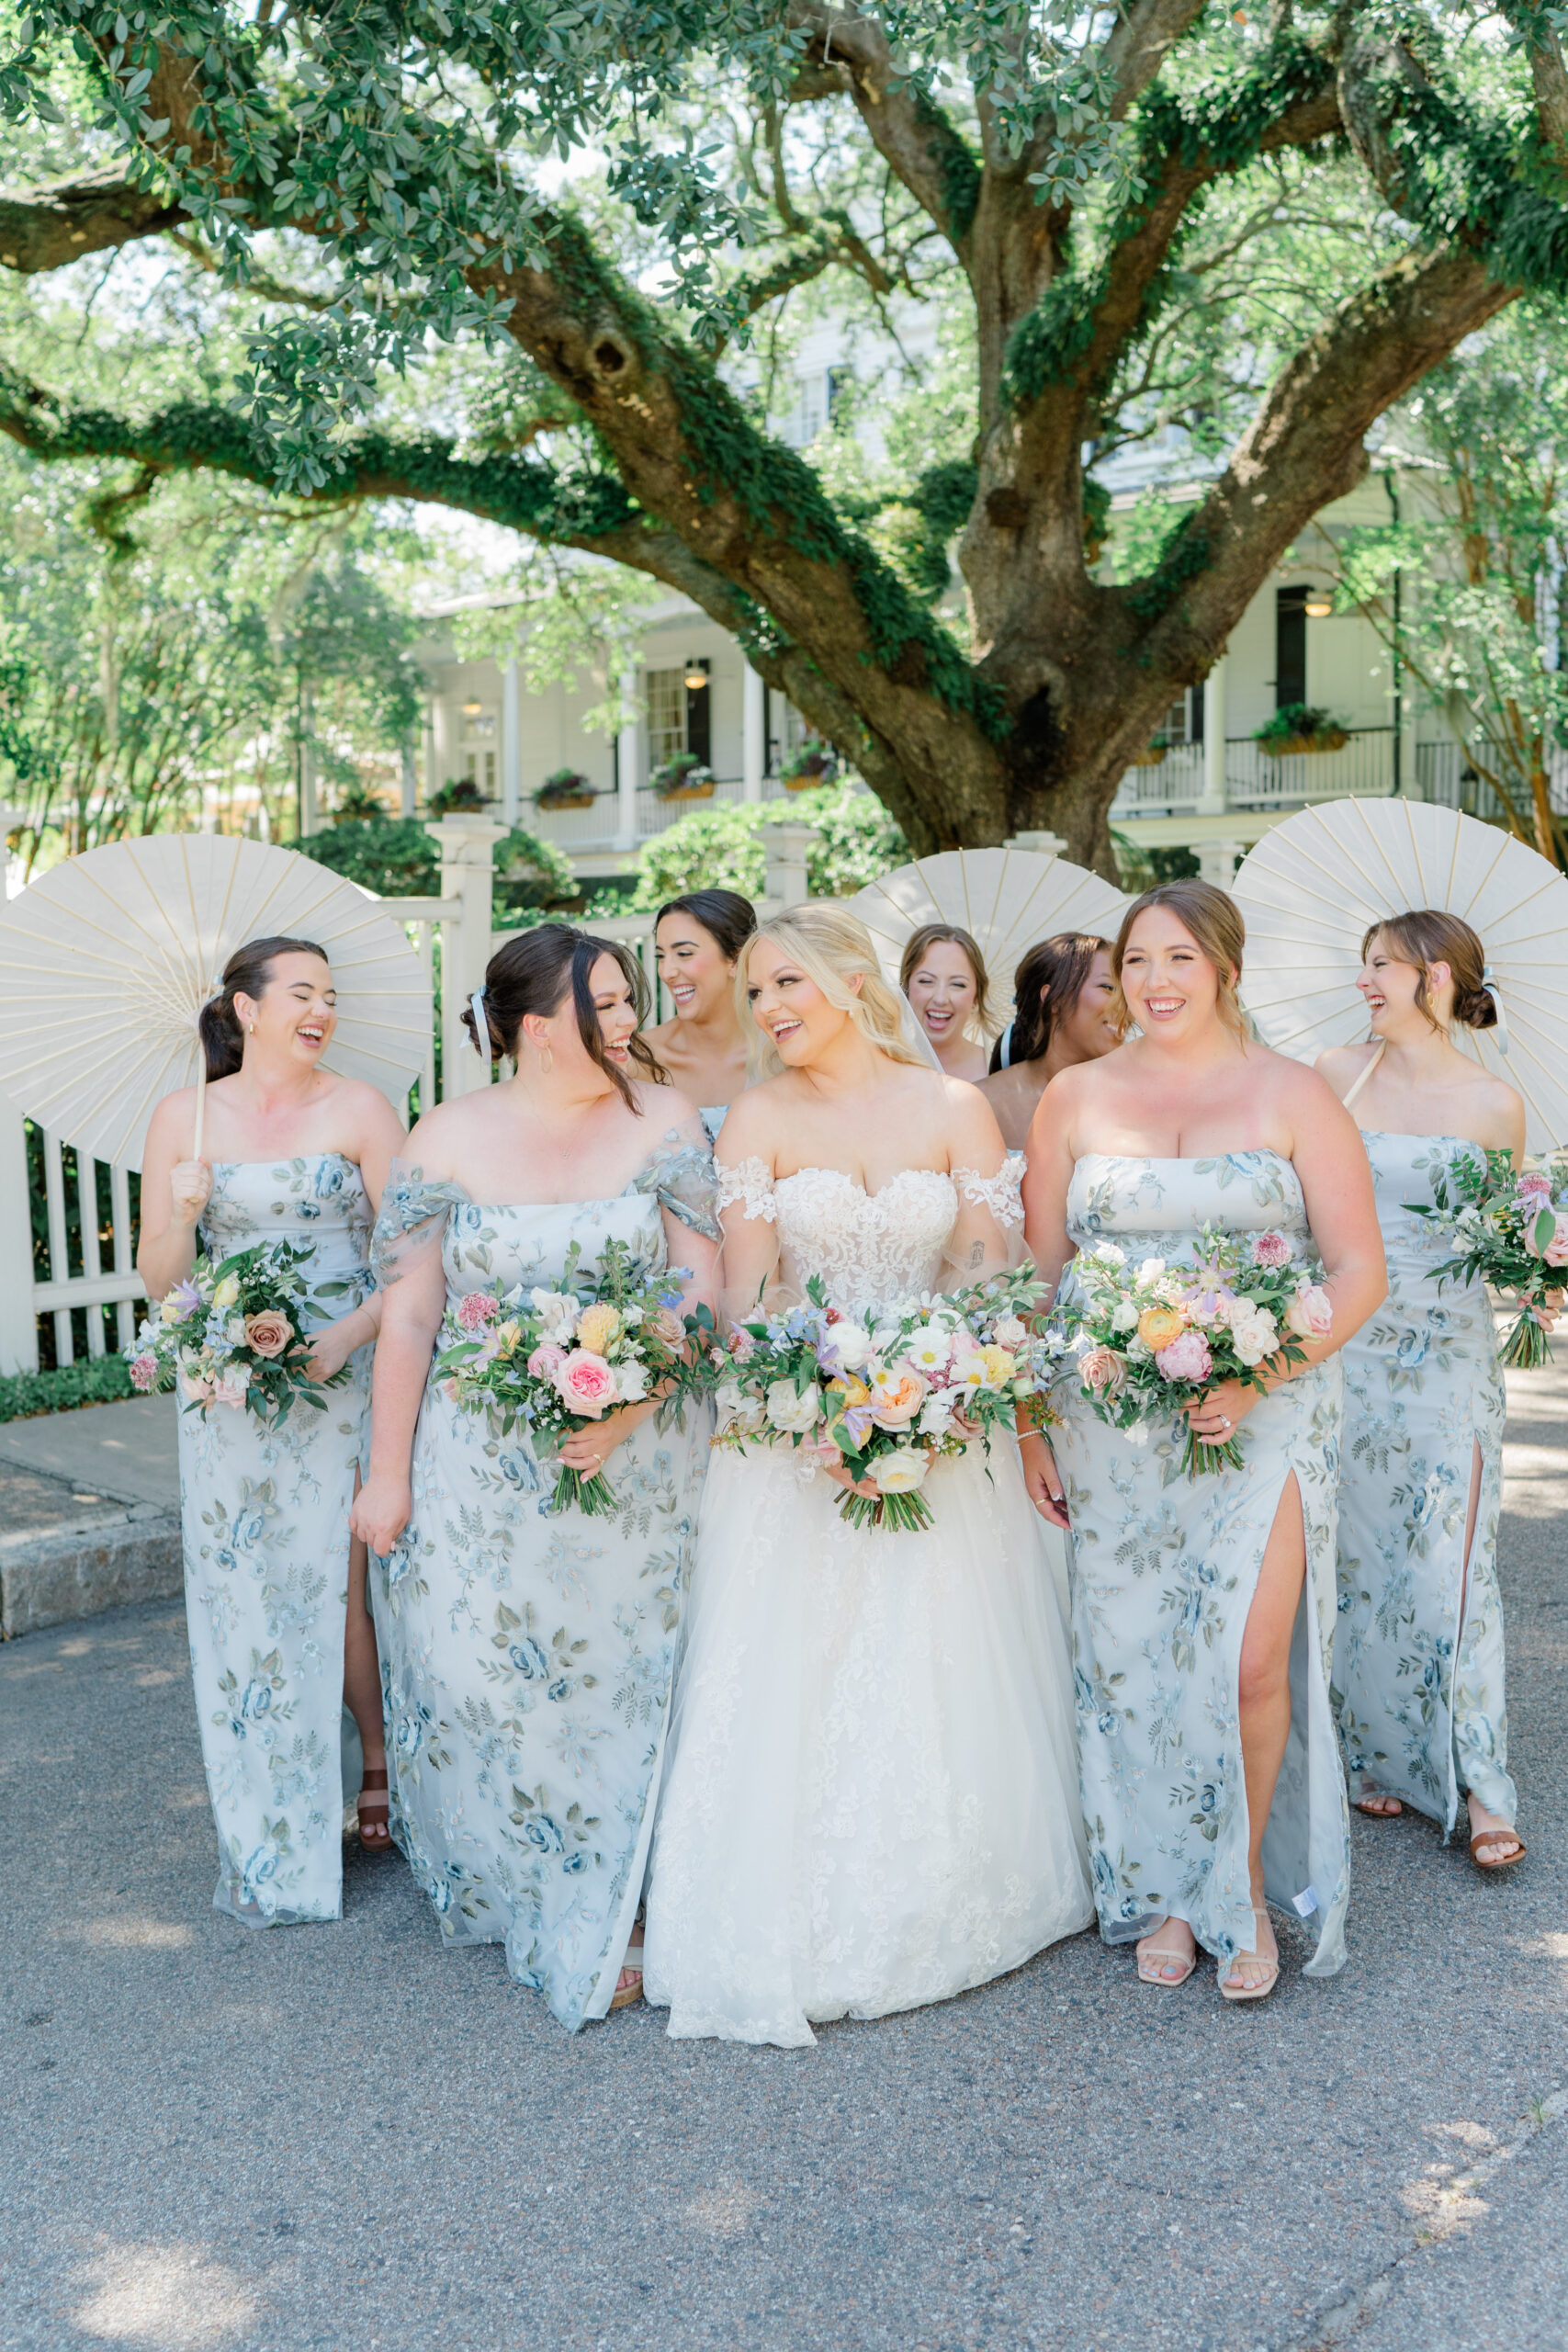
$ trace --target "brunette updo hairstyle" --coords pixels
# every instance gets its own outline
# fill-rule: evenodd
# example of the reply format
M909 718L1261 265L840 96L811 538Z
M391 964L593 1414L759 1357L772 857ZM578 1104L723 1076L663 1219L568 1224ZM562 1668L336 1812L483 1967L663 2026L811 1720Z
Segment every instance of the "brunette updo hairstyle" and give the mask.
M655 918L654 933L667 915L683 913L709 933L726 961L733 966L758 924L753 902L739 892L719 887L684 893L660 906Z
M1117 984L1110 1015L1123 1031L1132 1023L1122 985L1122 961L1134 922L1144 911L1156 907L1168 907L1184 925L1204 958L1214 967L1218 985L1217 1010L1221 1022L1245 1045L1248 1027L1237 996L1245 943L1245 922L1236 901L1225 890L1195 877L1185 877L1157 884L1139 896L1126 910L1111 951L1112 974Z
M331 966L325 950L314 942L294 936L272 935L247 942L231 954L221 974L220 992L202 1007L197 1021L209 1083L240 1071L243 1057L244 1033L233 1001L240 992L258 1001L270 981L275 959L288 953L307 954Z
M988 1011L988 978L982 951L974 937L960 926L932 922L917 928L905 945L900 970L900 989L907 997L911 978L933 944L946 942L958 946L971 965L976 985L975 1022L987 1034L993 1026Z
M638 961L621 943L604 940L562 923L547 923L512 936L493 954L486 967L482 1007L486 1034L482 1041L477 1034L471 1002L460 1017L475 1046L492 1064L505 1057L517 1062L523 1019L528 1014L550 1016L560 1011L570 994L576 1012L579 1035L589 1057L610 1080L629 1108L640 1116L641 1107L626 1077L608 1060L591 986L592 969L603 956L613 957L631 987L639 1032L649 1016L651 997ZM628 1040L628 1054L640 1073L654 1083L668 1084L668 1076L640 1033Z
M1363 938L1361 952L1364 960L1374 940L1382 938L1396 959L1413 966L1419 975L1414 1003L1435 1030L1442 1025L1431 1005L1427 984L1431 966L1440 962L1449 965L1453 985L1452 1021L1479 1030L1497 1025L1495 999L1482 982L1486 961L1483 944L1471 924L1449 911L1427 909L1403 912L1371 924Z
M1009 1067L1034 1060L1046 1054L1056 1022L1075 1004L1090 974L1097 954L1111 952L1111 941L1097 935L1064 933L1032 945L1017 967L1014 986L1015 1004L1009 1053ZM998 1037L991 1051L989 1069L992 1075L1002 1068L1003 1038Z

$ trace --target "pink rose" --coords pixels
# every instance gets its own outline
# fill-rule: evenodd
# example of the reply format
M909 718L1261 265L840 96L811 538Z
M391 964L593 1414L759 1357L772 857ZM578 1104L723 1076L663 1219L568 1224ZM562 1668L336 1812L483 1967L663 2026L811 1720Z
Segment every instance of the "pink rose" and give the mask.
M293 1336L293 1327L289 1319L280 1309L271 1309L244 1318L245 1344L265 1360L280 1356Z
M1108 1347L1100 1346L1089 1351L1080 1358L1078 1369L1082 1382L1090 1388L1114 1395L1123 1384L1124 1369L1122 1360L1116 1351Z
M748 1362L755 1351L756 1343L750 1332L739 1324L731 1324L728 1342L728 1351L736 1363L742 1363Z
M558 1385L558 1374L568 1359L566 1351L554 1343L545 1342L535 1350L527 1359L527 1370L533 1377Z
M149 1352L132 1358L129 1368L133 1388L139 1393L149 1393L153 1387L156 1373L156 1357Z
M1277 1268L1289 1263L1292 1253L1291 1244L1283 1235L1276 1231L1268 1231L1257 1236L1252 1243L1251 1251L1254 1261L1260 1266Z
M1163 1377L1174 1380L1204 1380L1213 1370L1213 1356L1208 1343L1199 1329L1189 1329L1165 1348L1156 1352L1155 1361Z
M200 1405L207 1405L214 1400L215 1385L212 1376L205 1374L183 1374L181 1377L187 1401Z
M251 1378L250 1366L240 1365L220 1374L213 1383L212 1400L215 1404L237 1408L244 1404Z
M457 1307L456 1319L462 1329L470 1334L477 1334L494 1320L499 1311L498 1301L484 1290L465 1294Z
M1320 1340L1328 1337L1332 1323L1332 1303L1325 1290L1319 1284L1306 1283L1299 1288L1286 1313L1286 1325L1291 1331L1303 1339Z
M615 1373L604 1358L586 1350L574 1350L552 1375L555 1386L570 1411L595 1419L618 1401L618 1385Z
M1568 1264L1568 1216L1559 1212L1555 1219L1555 1231L1540 1253L1546 1264L1555 1268Z

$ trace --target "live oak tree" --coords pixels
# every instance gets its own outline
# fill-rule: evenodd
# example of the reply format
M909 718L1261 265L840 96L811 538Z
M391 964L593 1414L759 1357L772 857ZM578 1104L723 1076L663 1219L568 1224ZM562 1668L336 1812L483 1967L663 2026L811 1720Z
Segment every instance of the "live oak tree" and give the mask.
M39 179L0 203L0 268L26 279L120 247L175 240L237 319L243 363L172 369L177 398L135 388L118 404L72 394L44 352L0 381L0 425L40 457L123 457L146 472L213 466L327 503L390 497L443 503L619 562L692 596L867 778L921 851L1049 824L1102 865L1115 783L1180 688L1203 677L1247 605L1312 516L1362 478L1368 431L1434 367L1523 291L1551 304L1568 283L1568 83L1556 6L1438 1L1252 8L1154 0L1089 10L1064 0L913 0L844 13L797 0L377 0L349 10L309 1L28 1L0 100L40 143ZM769 434L758 354L791 300L833 287L897 332L919 303L938 307L958 397L927 462L899 481L808 460ZM1134 577L1108 576L1100 464L1127 439L1164 435L1204 475ZM962 573L962 610L947 594L951 548ZM1333 267L1292 271L1306 245ZM461 395L441 354L462 353Z

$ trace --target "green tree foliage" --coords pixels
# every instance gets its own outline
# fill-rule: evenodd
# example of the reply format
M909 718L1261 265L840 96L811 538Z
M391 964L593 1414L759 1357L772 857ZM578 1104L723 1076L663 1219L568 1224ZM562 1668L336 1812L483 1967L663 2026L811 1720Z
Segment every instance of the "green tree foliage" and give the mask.
M319 863L383 897L439 895L439 846L428 828L412 820L346 821L304 840L299 847ZM495 869L494 901L498 922L533 909L570 904L581 894L570 863L554 845L516 828L497 843L492 856Z
M1521 294L1553 308L1568 288L1568 84L1561 9L1527 0L1299 0L1258 12L1218 0L1135 0L1089 12L1061 0L912 0L843 11L813 0L602 0L591 10L552 0L413 0L400 11L167 0L156 16L107 0L30 0L0 65L0 103L31 144L0 210L0 268L24 294L0 320L0 428L42 457L260 480L335 511L378 498L443 503L619 565L695 601L874 787L919 851L1053 824L1087 857L1110 862L1106 813L1122 773L1179 690L1202 678L1247 606L1313 515L1363 477L1368 433L1434 368ZM1163 453L1194 489L1118 577L1101 565L1107 464L1134 445ZM59 270L79 319L114 254L164 255L99 300L95 381L82 386L24 289ZM797 378L806 335L830 313L860 356L813 447ZM179 285L139 310L172 252Z
M818 838L807 855L807 879L813 897L849 896L909 857L908 844L895 822L873 797L846 786L829 786L770 803L729 803L687 815L647 842L637 857L637 881L631 894L602 900L597 910L605 913L655 909L673 897L696 888L724 887L758 899L763 893L766 854L762 830L773 823L804 821L817 827Z

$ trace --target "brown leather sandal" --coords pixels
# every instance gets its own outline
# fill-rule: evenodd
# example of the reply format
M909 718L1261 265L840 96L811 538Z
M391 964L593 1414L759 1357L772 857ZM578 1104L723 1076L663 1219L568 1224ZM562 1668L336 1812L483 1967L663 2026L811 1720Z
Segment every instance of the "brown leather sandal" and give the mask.
M389 1823L389 1789L388 1770L384 1767L364 1770L358 1803L358 1835L362 1849L368 1854L383 1855L394 1849Z
M643 1999L643 1973L640 1967L630 1964L628 1946L628 1961L623 1964L619 1975L616 1990L613 1996L610 2007L612 2012L635 2005ZM637 1948L640 1957L641 1947Z
M1524 1858L1527 1849L1516 1831L1505 1826L1489 1829L1476 1833L1469 1841L1471 1858L1475 1866L1483 1871L1491 1872L1511 1868ZM1506 1837L1513 1837L1517 1841L1513 1851L1493 1860L1483 1860L1478 1850L1481 1846L1495 1843Z

